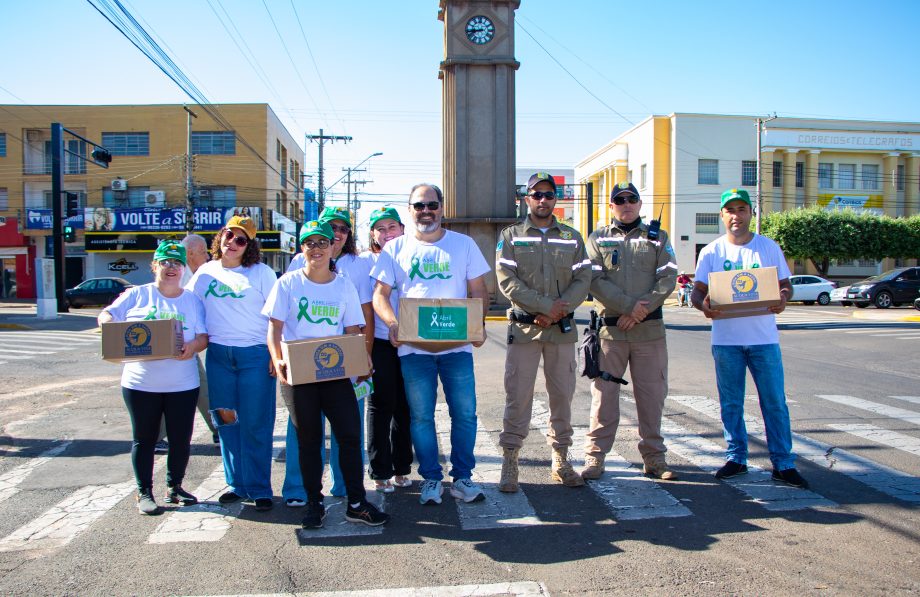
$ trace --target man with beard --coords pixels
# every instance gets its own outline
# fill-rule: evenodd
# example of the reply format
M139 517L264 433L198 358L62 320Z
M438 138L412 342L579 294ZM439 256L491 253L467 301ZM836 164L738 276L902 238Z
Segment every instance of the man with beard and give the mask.
M435 422L435 410L438 382L440 377L451 418L451 495L468 503L484 500L484 492L470 479L475 466L474 449L477 427L475 384L471 344L435 353L398 342L398 316L388 300L394 287L402 298L482 298L484 318L488 307L488 297L484 276L491 270L471 237L441 228L444 204L441 190L433 184L418 184L410 192L409 205L415 226L414 234L395 238L386 244L371 272L376 282L373 297L374 311L389 329L390 341L398 350L411 417L410 430L418 464L418 472L423 477L420 500L422 504L441 503L443 471L440 462ZM481 346L483 342L473 342L473 346Z
M506 357L504 383L506 398L502 432L499 441L504 451L499 491L510 493L518 492L518 454L530 428L535 380L541 356L549 402L550 424L547 440L552 448L551 479L570 487L584 486L584 481L568 461L568 449L572 444L571 405L576 385L575 346L578 336L573 320L574 310L587 296L592 274L591 262L587 257L583 239L579 232L557 221L553 212L557 196L556 183L548 173L538 172L529 178L525 200L530 213L523 221L503 230L496 249L496 272L500 290L512 303Z

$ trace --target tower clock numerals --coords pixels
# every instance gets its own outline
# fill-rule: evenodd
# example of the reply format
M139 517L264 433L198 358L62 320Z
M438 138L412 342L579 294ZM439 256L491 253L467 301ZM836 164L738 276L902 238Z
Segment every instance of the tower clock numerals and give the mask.
M480 14L469 19L466 25L465 32L469 41L475 44L480 45L486 44L492 40L495 32L495 26L489 18Z

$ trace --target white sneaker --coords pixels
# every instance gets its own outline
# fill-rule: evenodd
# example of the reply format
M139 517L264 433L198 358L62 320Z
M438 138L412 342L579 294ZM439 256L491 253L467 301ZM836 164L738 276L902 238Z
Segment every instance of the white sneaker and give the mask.
M424 480L420 485L421 493L419 501L423 505L432 502L436 504L441 504L442 500L441 496L443 492L442 482L435 480Z
M453 481L450 491L451 495L455 498L460 499L467 503L483 501L485 498L484 494L479 486L475 484L469 479L457 479Z

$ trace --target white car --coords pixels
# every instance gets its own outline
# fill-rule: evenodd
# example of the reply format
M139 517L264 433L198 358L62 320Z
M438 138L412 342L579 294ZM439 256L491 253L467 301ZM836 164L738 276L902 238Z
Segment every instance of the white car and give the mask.
M794 275L789 278L793 288L793 293L790 301L802 302L807 305L811 305L816 302L822 305L828 305L831 301L831 292L835 290L837 286L836 283L817 276L809 275Z
M850 287L848 286L835 288L831 293L830 298L831 302L839 302L842 306L847 307L852 305L852 301L846 299L847 292Z

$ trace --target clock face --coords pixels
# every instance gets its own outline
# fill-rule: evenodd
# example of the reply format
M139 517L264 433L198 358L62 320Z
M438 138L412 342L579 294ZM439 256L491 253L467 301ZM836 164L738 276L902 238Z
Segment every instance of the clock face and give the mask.
M480 15L470 18L466 25L465 32L468 39L475 44L482 45L487 43L492 40L495 32L495 27L491 20L485 16Z

